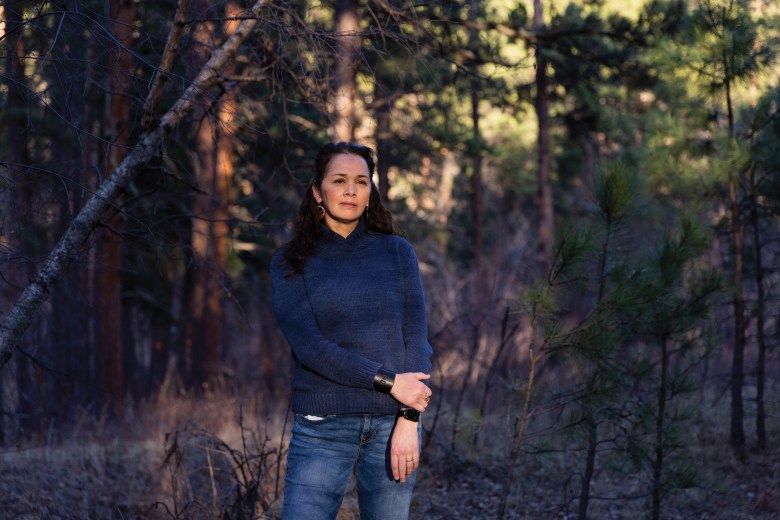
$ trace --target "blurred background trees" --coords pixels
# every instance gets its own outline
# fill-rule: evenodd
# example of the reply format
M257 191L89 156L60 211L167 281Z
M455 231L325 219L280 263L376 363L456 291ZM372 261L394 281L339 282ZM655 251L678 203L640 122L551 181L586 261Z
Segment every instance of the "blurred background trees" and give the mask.
M534 1L426 2L293 1L264 3L255 27L230 62L115 201L65 271L0 372L0 443L13 443L30 433L64 431L83 415L116 417L161 394L247 391L286 400L291 359L270 311L267 269L271 253L288 239L298 202L311 176L315 149L329 140L350 139L378 150L377 186L418 251L426 289L440 413L428 424L432 439L458 457L487 441L481 432L493 427L492 444L539 455L557 440L580 454L576 494L580 519L587 516L592 475L600 469L647 475L646 495L659 516L666 491L690 483L680 465L680 424L690 419L693 400L729 400L729 443L742 459L750 446L764 451L778 432L778 229L780 145L777 61L780 8L763 0ZM198 71L247 16L249 4L233 0L137 2L131 0L42 2L27 0L0 4L2 27L0 165L0 318L5 319L23 290L85 203L192 82ZM541 348L532 393L527 388L531 343ZM168 42L171 66L161 63Z

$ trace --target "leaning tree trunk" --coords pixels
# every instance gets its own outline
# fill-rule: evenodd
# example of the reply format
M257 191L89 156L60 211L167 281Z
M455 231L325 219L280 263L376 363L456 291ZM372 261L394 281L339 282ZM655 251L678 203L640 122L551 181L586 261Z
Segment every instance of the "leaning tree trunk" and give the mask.
M197 100L203 97L209 89L219 81L220 72L225 65L236 53L239 46L257 24L257 18L265 4L265 0L259 0L251 7L251 15L242 20L235 32L211 56L208 62L202 67L194 81L160 120L158 126L144 133L128 154L81 210L11 309L0 324L0 369L6 366L12 355L14 348L30 325L33 317L47 298L63 272L117 198L144 165L159 153L164 137L175 128L192 109Z

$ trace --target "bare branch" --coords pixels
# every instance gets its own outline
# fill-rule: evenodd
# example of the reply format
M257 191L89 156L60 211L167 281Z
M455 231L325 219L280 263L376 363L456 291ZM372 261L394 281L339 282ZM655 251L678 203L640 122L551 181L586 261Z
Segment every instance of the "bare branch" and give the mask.
M258 0L251 9L252 17L246 18L220 48L214 51L195 79L173 106L161 119L158 127L142 135L136 145L80 211L30 283L0 325L0 370L10 361L14 349L31 323L34 315L39 309L78 250L88 238L102 217L143 166L158 153L166 134L179 124L186 114L190 112L197 99L215 83L223 66L235 55L240 45L257 24L260 13L265 4L265 0Z
M142 126L145 130L149 128L153 120L153 113L155 106L159 100L167 74L171 70L178 48L183 28L185 24L184 21L189 5L190 0L179 0L179 2L172 26L168 36L159 68L155 72L153 82L148 95L144 103L143 111Z

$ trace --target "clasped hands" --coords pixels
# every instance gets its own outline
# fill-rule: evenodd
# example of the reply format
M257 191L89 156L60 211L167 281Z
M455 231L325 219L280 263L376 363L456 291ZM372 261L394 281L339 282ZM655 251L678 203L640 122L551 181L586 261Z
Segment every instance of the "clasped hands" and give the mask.
M395 379L390 394L397 400L404 405L412 408L420 412L425 412L431 398L432 392L428 386L423 383L423 381L430 379L430 375L419 372L409 372L395 374Z

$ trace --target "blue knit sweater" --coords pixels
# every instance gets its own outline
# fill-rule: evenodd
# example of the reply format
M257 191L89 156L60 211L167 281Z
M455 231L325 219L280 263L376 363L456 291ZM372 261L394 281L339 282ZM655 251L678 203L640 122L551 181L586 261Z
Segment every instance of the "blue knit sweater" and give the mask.
M373 390L373 379L380 367L397 372L430 372L432 350L427 338L427 323L423 291L416 257L411 245L402 237L366 232L362 222L346 239L325 228L325 235L314 256L307 259L303 273L290 275L290 266L282 264L283 249L274 256L271 267L272 301L277 321L291 348L294 360L292 409L294 413L320 415L354 413L395 414L401 405L389 395Z

